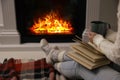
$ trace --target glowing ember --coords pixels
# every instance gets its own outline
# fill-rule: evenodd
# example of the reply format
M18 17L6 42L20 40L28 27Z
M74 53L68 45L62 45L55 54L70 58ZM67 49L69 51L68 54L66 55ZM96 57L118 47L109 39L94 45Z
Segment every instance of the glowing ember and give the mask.
M70 22L64 20L58 17L60 16L56 13L52 11L49 13L49 14L42 18L39 18L38 21L34 21L34 24L30 29L31 32L38 35L39 34L72 34L73 33L73 29L70 23Z

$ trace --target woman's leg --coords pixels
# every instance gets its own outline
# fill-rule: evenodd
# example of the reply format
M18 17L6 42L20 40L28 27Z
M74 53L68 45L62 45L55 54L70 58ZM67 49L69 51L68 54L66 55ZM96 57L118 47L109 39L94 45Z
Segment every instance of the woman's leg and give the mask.
M95 76L95 74L94 74L90 71L85 68L77 63L78 62L72 61L65 61L67 62L63 62L55 63L54 66L56 70L57 70L62 74L68 78L70 78L72 80L84 79L85 80L94 80ZM82 75L82 76L81 77L81 75Z
M63 62L55 63L54 65L55 69L59 71L61 73L68 78L72 79L73 80L73 79L76 80L83 78L85 80L120 80L120 73L114 70L108 66L104 66L100 68L92 70L89 70L84 67L76 62L74 61L65 61L67 62Z
M46 52L47 56L46 60L47 58L48 62L52 63L53 62L55 63L54 66L56 69L57 70L65 76L67 77L75 80L76 79L81 79L81 77L85 80L120 80L120 73L107 66L104 66L100 68L92 70L89 70L84 67L71 59L70 58L66 56L67 51L61 50L60 50L57 48L52 49L47 46L43 46L45 47L40 47Z
M95 75L96 73L96 76L94 80L120 80L120 73L108 66L103 66L105 67L102 67L98 69L97 68Z

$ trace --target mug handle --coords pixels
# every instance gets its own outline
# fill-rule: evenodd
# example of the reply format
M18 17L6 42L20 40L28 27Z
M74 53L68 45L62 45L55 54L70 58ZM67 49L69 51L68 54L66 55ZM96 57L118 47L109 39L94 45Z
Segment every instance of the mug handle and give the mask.
M108 22L107 25L107 29L111 29L111 26Z

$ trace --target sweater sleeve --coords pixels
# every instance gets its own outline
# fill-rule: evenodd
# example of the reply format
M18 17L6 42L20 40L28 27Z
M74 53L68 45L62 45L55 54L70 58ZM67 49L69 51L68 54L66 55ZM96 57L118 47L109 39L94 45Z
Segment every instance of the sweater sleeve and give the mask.
M118 9L117 15L118 21L118 30L115 40L114 38L114 42L110 42L112 41L106 39L102 36L98 34L93 38L93 43L98 47L99 47L104 54L104 56L105 54L107 58L113 62L119 65L120 65L120 0L119 0Z
M99 47L106 57L113 62L120 65L120 48L119 47L115 45L116 44L104 38L100 35L99 34L95 36L93 40L93 43L98 47Z

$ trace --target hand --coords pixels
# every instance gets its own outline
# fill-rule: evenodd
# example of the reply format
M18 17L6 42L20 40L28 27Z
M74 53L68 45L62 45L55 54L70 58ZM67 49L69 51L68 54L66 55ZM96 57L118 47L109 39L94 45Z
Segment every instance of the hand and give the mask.
M88 35L89 41L93 43L93 40L94 36L98 33L93 32L89 32Z

